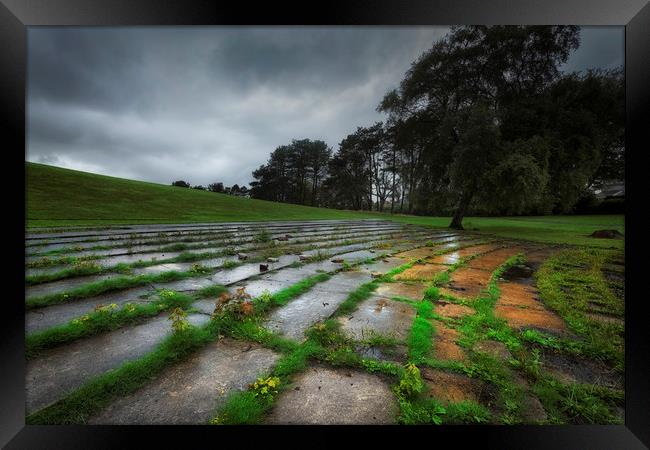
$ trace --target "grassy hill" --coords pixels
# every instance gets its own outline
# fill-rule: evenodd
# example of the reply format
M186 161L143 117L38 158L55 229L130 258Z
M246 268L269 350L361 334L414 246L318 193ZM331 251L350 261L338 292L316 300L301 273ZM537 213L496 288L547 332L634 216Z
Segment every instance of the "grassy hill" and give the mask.
M26 162L27 227L82 226L153 223L219 222L238 221L381 218L434 227L446 227L451 220L447 217L424 217L335 210L263 201L153 183L118 178ZM588 234L598 229L616 229L624 234L624 215L603 215L597 216L488 217L467 217L464 221L465 229L504 237L519 238L552 243L564 243L590 246L623 248L624 240L591 239Z
M33 163L26 163L27 227L152 223L213 222L309 219L339 219L364 217L358 213L294 205L251 199L204 191L112 177Z

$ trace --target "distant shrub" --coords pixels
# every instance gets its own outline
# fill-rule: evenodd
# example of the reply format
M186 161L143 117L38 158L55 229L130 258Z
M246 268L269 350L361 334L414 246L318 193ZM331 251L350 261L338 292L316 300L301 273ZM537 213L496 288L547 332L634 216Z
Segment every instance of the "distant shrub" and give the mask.
M173 182L172 181L172 186L187 188L191 187L190 186L190 183L187 182L182 180L178 180Z

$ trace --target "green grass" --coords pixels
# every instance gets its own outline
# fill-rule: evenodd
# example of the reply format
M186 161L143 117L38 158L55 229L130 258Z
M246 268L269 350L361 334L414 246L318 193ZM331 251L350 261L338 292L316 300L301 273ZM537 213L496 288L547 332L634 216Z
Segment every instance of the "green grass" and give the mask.
M27 227L96 226L127 224L289 220L332 219L360 219L364 218L385 219L412 224L446 228L450 221L450 217L424 217L371 212L344 211L271 202L164 185L105 176L33 163L26 163ZM466 217L463 223L466 229L502 237L525 239L549 243L573 244L590 246L623 248L623 240L588 238L589 234L598 229L616 229L624 234L624 215L601 215L595 216L491 217Z
M624 366L624 346L625 332L623 323L606 323L595 320L586 315L589 310L589 302L599 305L604 311L613 316L624 320L624 304L609 288L601 272L601 267L615 252L592 249L570 249L557 254L545 261L535 276L540 293L540 297L546 305L558 313L565 321L571 330L584 339L579 348L581 352L606 361L614 365L617 369L622 371ZM561 340L550 340L551 343L562 344Z
M463 221L463 226L467 231L507 238L528 240L552 244L563 244L622 249L624 245L624 239L601 239L588 237L592 232L601 229L615 229L624 234L625 230L625 222L624 215L598 215L590 216L586 215L574 216L563 216L495 217L466 217ZM423 217L400 215L389 216L391 220L410 224L437 227L448 227L450 219L446 217Z
M171 223L316 219L332 219L361 218L364 214L250 199L210 192L105 176L33 163L26 163L27 227L36 227L107 225L145 223Z

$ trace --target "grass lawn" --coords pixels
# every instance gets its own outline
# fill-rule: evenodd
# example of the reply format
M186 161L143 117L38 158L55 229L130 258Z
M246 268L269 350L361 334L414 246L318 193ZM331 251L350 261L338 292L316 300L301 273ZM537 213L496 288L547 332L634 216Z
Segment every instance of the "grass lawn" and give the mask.
M228 195L105 176L33 163L26 163L27 227L88 226L130 224L250 221L381 218L407 223L446 228L451 220L447 217L425 217L336 210L278 203L232 196ZM624 234L624 215L602 215L594 216L492 217L466 217L463 223L467 230L504 237L526 239L543 242L605 247L623 248L624 240L596 239L587 236L597 229L616 229Z

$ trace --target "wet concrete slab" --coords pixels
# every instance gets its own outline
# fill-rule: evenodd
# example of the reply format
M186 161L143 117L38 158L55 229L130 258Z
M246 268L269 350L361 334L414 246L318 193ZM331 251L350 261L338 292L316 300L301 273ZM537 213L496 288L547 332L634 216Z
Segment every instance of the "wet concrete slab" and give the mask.
M287 337L298 340L304 340L304 331L313 324L330 316L354 289L371 280L370 275L360 272L342 272L335 275L330 279L317 285L309 291L293 299L288 304L273 311L269 316L264 326Z
M290 389L281 394L266 421L269 424L325 424L329 425L340 424L394 424L398 411L397 402L388 384L378 376L354 370L325 368L319 366L310 368L296 377Z
M377 296L373 296L362 302L354 312L338 319L342 331L357 341L361 341L375 335L390 336L402 342L406 340L415 316L415 311L413 307L403 302L394 301L385 297Z
M28 334L66 323L73 319L93 311L96 305L100 304L105 305L109 305L114 303L120 307L126 303L148 303L150 300L139 297L152 294L156 291L150 286L144 286L110 293L95 297L58 304L30 310L26 312L25 319L26 332Z
M122 275L116 274L105 274L64 279L59 281L26 286L25 293L26 298L30 298L48 295L69 291L83 285L96 282L120 277Z
M450 327L439 321L432 321L435 328L435 335L433 339L433 355L435 359L446 361L454 361L463 362L468 360L464 350L456 343L460 336L458 331Z
M460 262L464 258L487 252L489 252L498 248L496 245L486 244L488 245L480 245L468 247L464 247L455 251L450 252L427 259L427 262L435 264L440 264L451 265Z
M233 269L226 269L218 272L211 276L200 276L183 280L166 283L157 283L147 286L128 290L116 291L90 298L34 310L27 313L26 328L29 333L65 323L70 320L92 311L96 304L108 304L115 303L119 306L128 302L136 303L146 301L139 298L141 295L153 292L154 288L163 288L179 291L188 292L214 284L223 284L227 285L244 282L247 278L260 275L258 263L241 265ZM287 267L298 260L298 255L282 255L277 263L269 263L269 270L280 269L263 276L267 280L292 284L321 271L330 272L341 268L341 264L334 263L329 260L306 264L302 267L294 268ZM357 250L363 247L357 245L336 247L331 251L344 252L339 255L351 263L377 257L377 253L373 253L368 250ZM414 243L404 243L399 246L412 245ZM364 277L368 278L371 274L365 273Z
M426 284L414 282L409 283L403 282L393 282L389 283L381 283L375 292L377 295L384 296L389 298L394 297L401 297L409 299L413 301L421 301L427 288Z
M207 345L189 358L163 372L141 389L111 404L99 414L89 420L89 424L205 424L213 417L216 409L222 404L230 393L244 390L259 377L267 374L279 358L279 354L253 343L225 338Z
M88 242L133 241L151 239L161 239L190 236L215 235L250 235L264 230L276 233L300 233L310 231L325 230L333 232L364 228L391 228L404 226L393 222L385 221L361 221L319 223L318 221L292 223L262 222L251 225L234 223L214 225L196 226L179 226L168 228L149 229L141 228L133 228L127 232L112 228L103 232L76 232L40 234L27 234L26 239L28 246L41 245L64 244L68 245Z
M138 325L126 327L110 332L73 342L67 345L47 350L39 358L27 361L26 376L26 408L28 414L49 405L82 385L91 378L118 367L125 362L139 358L153 349L163 338L171 333L171 325L167 314L162 314L154 319ZM210 317L200 314L191 314L187 319L191 324L200 325L208 321Z
M405 263L402 259L394 257L386 257L373 262L369 264L363 264L358 268L361 270L371 272L378 272L385 273Z
M393 277L394 280L411 281L432 281L436 276L445 271L448 270L448 266L438 264L420 263L416 263L411 267Z
M526 328L532 328L549 331L555 334L568 334L568 330L563 320L556 314L546 309L541 301L537 297L538 294L535 288L526 284L510 282L500 282L498 286L501 294L495 306L494 311L495 316L501 318L505 319L510 327L519 329Z

